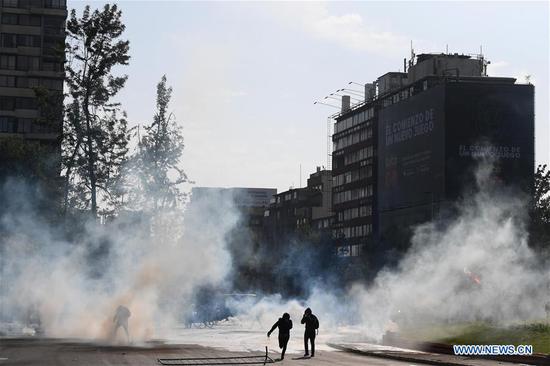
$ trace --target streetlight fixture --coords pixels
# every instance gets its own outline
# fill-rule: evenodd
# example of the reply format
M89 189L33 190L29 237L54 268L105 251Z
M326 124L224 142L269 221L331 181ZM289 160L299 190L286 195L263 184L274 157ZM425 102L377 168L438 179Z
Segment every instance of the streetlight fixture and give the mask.
M312 104L317 105L317 104L322 105L329 106L335 108L340 109L340 107L330 104L318 101L314 101L314 103Z

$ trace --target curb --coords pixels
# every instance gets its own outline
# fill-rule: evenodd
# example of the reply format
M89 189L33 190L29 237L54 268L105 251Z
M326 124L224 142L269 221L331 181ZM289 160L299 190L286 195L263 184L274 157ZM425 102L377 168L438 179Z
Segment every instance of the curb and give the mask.
M450 366L469 366L465 363L460 363L443 361L437 360L418 358L403 355L393 354L385 352L375 351L365 351L354 348L347 347L330 343L327 343L327 345L338 350L348 352L359 354L366 356L376 357L380 358L391 359L398 361L427 364L429 365ZM428 355L428 353L424 353Z
M485 360L543 366L544 365L550 365L550 358L545 355L538 354L531 356L512 356L468 357L460 362L445 361L436 359L431 359L420 357L414 357L412 352L404 355L403 355L389 351L368 351L346 346L329 343L327 343L328 346L343 351L369 356L396 360L401 361L434 365L447 366L473 366L468 360L476 361ZM441 352L432 348L421 350L428 358L430 355L435 356L441 355L442 356L464 357L466 356L458 356L445 351ZM393 347L400 347L394 344Z
M452 345L448 344L429 342L411 342L394 335L390 335L384 338L383 344L396 347L422 351L427 353L448 355L455 356ZM506 355L484 356L457 356L460 357L466 357L479 360L490 360L503 362L525 364L543 366L550 366L550 358L548 354L535 353L531 355Z

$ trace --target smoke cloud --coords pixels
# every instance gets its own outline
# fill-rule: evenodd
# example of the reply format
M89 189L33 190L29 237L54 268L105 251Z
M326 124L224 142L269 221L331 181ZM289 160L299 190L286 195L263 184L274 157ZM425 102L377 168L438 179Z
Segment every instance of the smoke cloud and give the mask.
M230 257L226 247L226 235L238 220L238 212L231 201L217 197L203 197L188 207L185 222L179 216L148 217L124 212L114 221L101 225L94 221L87 221L71 241L65 240L59 227L44 220L28 202L23 205L10 201L10 197L20 200L31 195L21 189L22 182L11 181L4 186L2 194L7 208L0 219L5 236L1 239L2 257L2 316L6 321L28 323L30 318L39 318L46 336L86 338L107 341L112 337L113 317L117 306L123 304L131 310L130 333L134 341L146 340L159 335L156 331L161 327L181 322L192 310L192 296L197 287L222 282L230 270ZM151 234L150 227L155 227L156 235Z
M549 299L547 291L550 280L550 273L540 257L528 247L527 216L530 202L528 196L513 189L499 186L492 177L493 165L485 161L476 169L474 186L453 209L453 216L415 227L409 249L397 267L383 269L371 284L353 283L348 286L343 283L337 289L311 281L312 292L308 299L286 301L277 296L263 299L253 304L241 304L236 309L247 316L240 317L268 328L275 317L288 311L293 319L300 319L305 307L311 307L318 316L325 331L330 330L335 337L343 332L342 326L351 325L360 333L354 335L354 340L380 341L387 332L409 327L479 321L505 326L516 322L533 321L544 317L544 306Z
M2 240L2 262L3 316L13 320L26 319L28 309L37 309L47 336L109 340L112 330L112 317L117 306L123 304L131 310L130 333L135 341L161 336L158 329L180 325L192 309L193 293L201 286L222 286L232 277L232 259L228 249L229 235L239 222L239 212L230 198L212 193L188 206L182 233L180 217L163 221L162 235L152 235L147 231L149 219L123 215L113 222L103 225L88 222L76 241L62 240L57 229L37 215L30 204L7 205L1 222L6 234ZM229 323L248 330L262 330L261 337L284 312L288 312L295 323L294 332L301 330L299 321L306 307L310 307L319 318L324 339L340 337L345 333L355 340L380 341L387 331L410 326L478 321L502 325L543 318L550 274L540 258L528 247L527 218L529 199L521 193L497 186L491 178L491 164L478 168L475 189L455 205L454 216L416 227L409 249L397 267L383 269L371 284L355 283L320 282L319 277L307 278L304 272L297 271L309 290L308 298L287 299L280 293L241 297L228 296L226 302L233 315ZM4 197L14 196L13 183L4 186ZM293 265L307 267L308 255Z

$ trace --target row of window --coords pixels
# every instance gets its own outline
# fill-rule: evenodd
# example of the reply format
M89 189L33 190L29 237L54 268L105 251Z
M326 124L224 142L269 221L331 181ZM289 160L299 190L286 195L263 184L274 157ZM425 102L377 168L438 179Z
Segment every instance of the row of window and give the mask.
M56 61L44 60L43 59L41 63L40 57L33 56L11 55L0 55L0 69L12 70L29 71L37 71L41 70L46 71L52 71L59 72L63 71L63 63Z
M371 197L373 194L373 185L368 185L364 187L348 190L342 192L334 193L333 198L334 204L338 204L362 198Z
M2 0L1 2L2 6L7 7L18 8L41 7L62 9L66 8L66 0Z
M368 165L356 170L350 171L333 177L333 183L334 187L336 187L353 182L371 177L372 177L372 165Z
M0 116L0 133L43 133L56 132L53 127L41 124L34 123L34 119L30 118L18 118L11 116Z
M374 111L373 107L359 113L340 121L335 124L334 133L337 133L357 125L365 121L374 117Z
M0 87L7 87L28 88L43 87L47 89L54 90L63 91L63 80L59 79L44 78L28 77L18 76L4 75L0 75Z
M7 13L3 13L1 19L1 24L11 25L34 26L42 26L42 17L39 15L21 14Z
M421 89L417 87L413 86L387 97L383 100L383 106L386 107L393 104L398 103L399 101L408 99L409 97L422 90L423 91L428 89L428 80L424 80L422 84Z
M0 39L0 46L5 48L28 47L41 47L41 40L40 36L34 35L14 34L6 33L2 33Z
M372 206L370 205L365 205L363 206L355 207L344 210L338 213L337 218L338 216L338 221L341 222L357 218L364 217L372 216Z
M366 225L361 225L349 227L345 227L340 229L333 230L333 234L334 238L350 238L363 237L372 234L372 224L364 224Z
M365 159L372 158L373 156L374 150L372 145L370 146L369 146L353 152L344 156L344 165L348 165Z
M348 257L353 256L351 257L356 257L361 255L363 249L363 245L361 244L357 244L359 245L353 245L339 246L337 249L337 255L340 257Z
M344 136L335 140L333 145L334 150L338 150L366 140L372 138L373 132L373 128L369 127L360 130L360 131Z
M316 228L319 229L325 229L330 227L330 219L328 218L324 218L326 219L321 219L316 222Z
M9 111L20 109L30 109L32 110L37 109L37 103L35 98L23 97L4 96L0 96L0 110Z
M283 201L281 200L288 201L294 198L295 199L297 199L298 195L298 191L294 191L292 192L288 192L283 196L278 196L276 197L276 201L277 203L281 203Z

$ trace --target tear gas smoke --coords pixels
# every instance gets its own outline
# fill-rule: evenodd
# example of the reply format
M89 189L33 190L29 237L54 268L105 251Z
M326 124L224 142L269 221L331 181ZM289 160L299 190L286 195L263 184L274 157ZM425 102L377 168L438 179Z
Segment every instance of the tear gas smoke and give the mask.
M529 197L510 188L497 187L492 179L492 164L484 163L476 170L476 188L460 202L456 203L456 215L445 221L422 224L415 228L410 247L396 269L383 269L370 285L355 283L346 287L344 283L338 290L314 283L310 297L306 300L285 302L278 296L261 299L258 303L234 305L236 310L247 315L239 317L260 325L265 329L283 312L290 312L292 319L300 319L304 307L310 306L318 316L323 328L338 332L337 327L347 324L356 325L360 328L363 340L381 340L387 331L395 331L400 327L410 327L433 324L443 324L476 321L486 321L505 326L517 321L526 321L544 318L544 305L549 301L547 291L550 280L550 273L541 260L527 245L528 237L526 225Z
M104 226L91 221L85 225L76 242L61 240L55 229L31 209L32 205L14 206L8 201L1 221L5 236L1 239L2 251L3 317L9 320L26 322L30 311L37 312L46 335L57 337L73 337L108 340L111 335L114 311L120 303L131 309L130 332L133 340L144 340L159 335L154 332L159 327L181 321L190 311L192 293L198 286L222 282L230 269L230 258L226 248L225 234L237 223L238 214L231 201L212 196L201 198L188 207L189 214L185 220L184 235L179 236L181 217L162 217L162 235L150 235L151 221L145 217L134 218L130 215L122 215L115 221ZM3 187L3 197L8 200L13 196L14 185L21 186L21 182L12 181ZM18 187L17 200L24 193Z
M309 299L287 300L279 294L228 300L227 304L235 316L229 320L242 328L266 331L283 312L289 312L297 330L305 306L310 307L319 318L324 333L337 332L344 326L353 325L361 329L363 339L381 339L387 330L400 326L482 320L505 324L516 321L542 318L547 300L548 269L541 266L537 257L527 245L526 216L529 200L520 194L496 189L491 183L490 169L484 166L478 170L477 190L457 205L457 214L446 222L427 223L416 227L409 250L396 269L382 270L372 284L342 284L339 289L303 278L311 287ZM48 335L106 339L109 335L113 312L120 303L128 306L132 312L130 331L134 340L157 336L156 328L177 324L190 308L191 295L198 286L223 283L231 271L231 259L226 247L227 235L237 223L239 215L233 203L215 196L205 197L187 210L183 236L170 237L170 230L160 240L119 222L107 226L87 225L81 242L71 243L57 239L56 232L29 210L7 213L2 219L3 227L9 229L3 240L3 279L7 313L14 317L20 309L36 306ZM110 250L100 258L101 274L94 274L91 268L97 268L97 259L90 262L91 243L108 241Z

